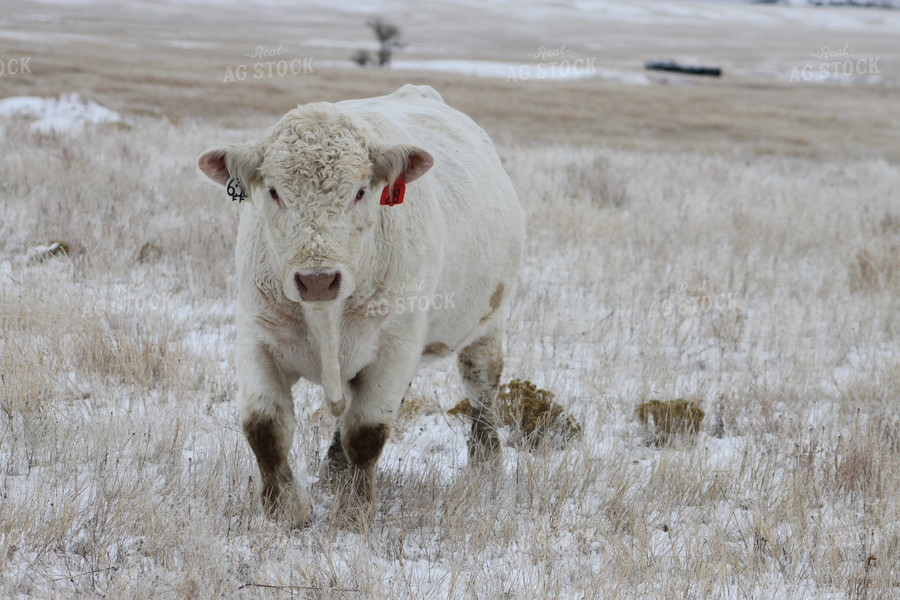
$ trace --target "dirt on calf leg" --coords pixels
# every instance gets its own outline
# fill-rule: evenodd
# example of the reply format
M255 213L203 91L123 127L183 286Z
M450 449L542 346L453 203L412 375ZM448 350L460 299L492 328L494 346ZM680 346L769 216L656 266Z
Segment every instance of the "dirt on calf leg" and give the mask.
M261 478L260 497L267 516L280 523L293 527L303 527L310 517L310 502L295 481L287 459L288 440L278 423L270 417L257 414L253 414L244 419L242 426L244 434L256 458Z

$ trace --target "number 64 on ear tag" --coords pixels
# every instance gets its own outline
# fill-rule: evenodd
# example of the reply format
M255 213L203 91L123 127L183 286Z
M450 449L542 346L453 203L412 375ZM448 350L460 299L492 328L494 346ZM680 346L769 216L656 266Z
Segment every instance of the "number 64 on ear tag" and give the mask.
M405 195L405 183L401 174L396 180L392 186L386 185L383 190L380 201L380 205L393 206L402 203Z
M239 203L246 199L246 196L238 179L232 177L227 181L226 190L232 201L238 201Z

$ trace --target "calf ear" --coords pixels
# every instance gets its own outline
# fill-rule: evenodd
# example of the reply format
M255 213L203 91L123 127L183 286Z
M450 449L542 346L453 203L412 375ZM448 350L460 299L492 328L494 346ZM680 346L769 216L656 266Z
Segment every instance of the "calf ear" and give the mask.
M418 147L405 144L382 146L374 160L374 176L390 185L402 174L405 183L410 183L426 173L434 165L434 158L430 153Z
M198 168L212 180L222 185L226 185L229 179L233 177L239 180L243 189L249 194L249 185L255 177L256 172L261 162L261 158L253 146L246 144L239 144L211 149L201 155L198 159Z

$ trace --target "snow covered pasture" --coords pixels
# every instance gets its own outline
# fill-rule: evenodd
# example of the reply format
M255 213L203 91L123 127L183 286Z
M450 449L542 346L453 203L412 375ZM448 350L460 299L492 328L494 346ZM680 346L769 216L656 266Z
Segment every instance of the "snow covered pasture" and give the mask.
M381 0L365 5L400 20L409 41L393 70L359 69L348 61L354 48L375 49L358 1L209 0L169 3L128 0L0 0L0 62L28 64L31 73L0 76L0 576L1 598L574 598L887 599L900 597L900 149L896 134L900 116L900 12L700 0L428 2ZM529 216L526 254L507 332L505 382L520 377L550 391L584 429L580 440L528 450L505 428L503 470L474 473L466 467L465 422L446 412L461 399L462 387L452 358L420 370L379 465L377 508L367 528L343 529L332 494L316 479L333 431L320 389L301 383L294 390L298 425L291 463L314 497L314 521L303 531L283 531L264 518L256 493L258 471L238 425L232 358L234 338L234 238L240 209L195 170L196 155L213 145L249 140L297 103L384 94L408 82L429 83L493 135ZM698 402L707 415L696 438L655 447L633 411L641 401L681 399ZM312 73L225 83L229 68L252 67L257 48L311 65ZM646 73L644 59L722 64L726 76L716 81ZM594 61L591 77L551 80L518 76L554 59ZM821 78L822 66L849 62L866 68Z
M466 469L465 423L445 413L460 399L461 385L452 359L422 369L379 465L377 515L363 531L338 528L332 496L316 479L332 431L320 390L301 383L294 390L299 424L291 462L313 491L314 522L302 531L283 531L265 519L255 495L257 470L237 424L231 358L234 328L233 240L240 208L203 180L193 167L196 154L213 143L251 139L268 120L227 131L207 121L135 117L128 125L87 123L72 129L43 130L22 117L3 120L3 138L17 152L0 155L3 207L0 236L0 595L6 597L237 598L888 598L900 595L900 355L899 166L879 159L835 161L566 145L506 144L500 149L529 216L528 250L507 332L505 380L526 377L547 390L582 424L585 437L566 446L527 451L507 429L502 473L480 473ZM696 399L708 414L696 441L650 447L633 409L642 399ZM29 250L65 241L69 255Z

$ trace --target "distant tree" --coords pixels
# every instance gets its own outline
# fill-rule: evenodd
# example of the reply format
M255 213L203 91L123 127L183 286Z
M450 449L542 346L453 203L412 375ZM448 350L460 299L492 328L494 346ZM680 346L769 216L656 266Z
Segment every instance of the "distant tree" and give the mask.
M406 45L400 40L400 29L396 26L379 17L367 21L366 25L372 29L379 43L380 48L377 54L378 60L378 65L383 67L389 65L391 60L394 49L402 48Z
M377 16L365 23L373 31L380 47L373 57L371 51L360 49L350 58L359 66L376 65L383 67L390 65L394 50L405 47L405 43L400 40L401 31L397 26Z

